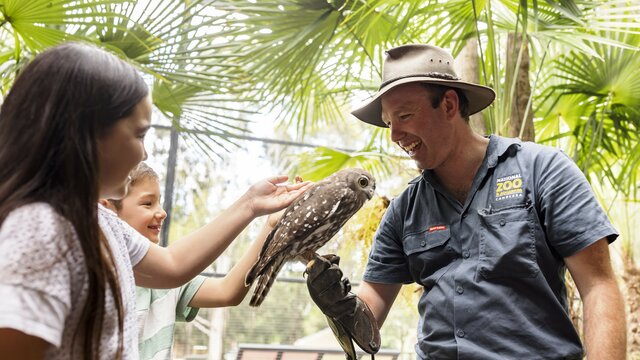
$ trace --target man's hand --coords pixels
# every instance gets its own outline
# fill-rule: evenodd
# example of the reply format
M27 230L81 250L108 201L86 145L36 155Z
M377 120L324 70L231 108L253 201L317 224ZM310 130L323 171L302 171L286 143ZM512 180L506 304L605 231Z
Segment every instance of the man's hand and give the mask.
M339 267L339 257L335 255L320 256L316 254L315 258L307 264L307 285L310 296L315 303L328 318L330 323L338 324L339 331L343 329L364 351L370 354L376 354L380 347L380 335L377 323L367 304L350 291L351 287L349 280L343 277L343 273ZM348 346L344 346L344 340L335 328L331 326L334 333L345 350L349 354Z

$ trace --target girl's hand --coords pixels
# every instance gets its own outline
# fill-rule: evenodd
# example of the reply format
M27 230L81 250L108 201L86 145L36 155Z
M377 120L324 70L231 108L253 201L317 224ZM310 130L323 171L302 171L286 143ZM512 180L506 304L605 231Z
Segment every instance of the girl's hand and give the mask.
M289 184L284 183L289 177L285 175L281 175L263 180L251 186L244 196L247 198L250 208L256 217L272 213L285 208L310 187L312 183L308 181Z
M270 230L274 228L283 215L286 210L286 208L277 212L271 213L268 217L265 226ZM303 182L302 177L298 176L296 176L295 181L296 185Z

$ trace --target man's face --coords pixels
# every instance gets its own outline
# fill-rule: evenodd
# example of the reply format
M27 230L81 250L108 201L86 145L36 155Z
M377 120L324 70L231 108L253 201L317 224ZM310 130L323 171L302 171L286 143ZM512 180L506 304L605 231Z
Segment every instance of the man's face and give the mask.
M399 145L416 163L420 169L435 169L442 165L450 155L454 145L454 130L451 119L447 118L447 103L446 99L440 102L438 106L434 109L431 104L430 95L427 89L419 83L409 83L395 87L381 97L382 111L382 119L389 126L391 140Z

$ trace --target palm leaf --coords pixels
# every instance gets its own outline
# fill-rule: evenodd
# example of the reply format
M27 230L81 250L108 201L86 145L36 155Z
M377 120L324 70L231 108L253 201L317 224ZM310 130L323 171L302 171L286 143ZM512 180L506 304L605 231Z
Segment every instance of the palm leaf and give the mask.
M393 169L399 168L399 159L379 152L363 152L349 153L325 147L319 147L311 151L298 155L297 167L293 171L300 175L305 179L316 181L324 178L341 169L354 167L361 168L368 171L375 177L379 179L389 175Z
M615 46L608 46L601 43L592 43L592 47L599 55L589 56L583 53L572 52L557 58L554 63L558 83L550 87L548 91L556 95L545 97L547 103L556 96L562 99L549 106L549 114L562 113L562 120L564 127L570 129L573 140L568 143L575 160L588 177L604 178L617 190L628 196L636 193L637 182L637 155L631 151L637 151L640 126L640 100L635 95L640 89L640 56L638 52ZM633 35L619 35L613 39L635 46L640 45L640 37ZM572 111L563 111L561 107L563 103L576 108ZM552 118L545 118L542 123L553 124ZM558 124L550 126L563 126Z
M121 5L113 4L109 11L120 12L125 17L109 19L95 34L102 45L111 49L133 62L142 70L154 77L153 100L156 106L181 132L190 145L207 156L219 155L239 145L233 138L245 133L248 116L256 112L245 110L253 100L246 95L245 82L233 61L235 56L229 48L229 43L219 43L212 33L224 37L220 24L226 19L212 11L207 1L199 0L190 1L172 0L158 2L146 0Z
M86 1L62 0L57 1L43 0L32 0L28 1L16 0L5 0L0 3L0 8L4 21L10 24L10 30L4 26L3 31L12 31L15 35L14 47L20 50L22 43L32 52L38 52L48 47L56 45L68 40L90 40L81 35L87 29L94 27L101 27L103 23L97 19L122 18L120 14L106 10L111 5L125 2L116 0L90 0ZM74 26L74 30L78 30L78 34L68 30ZM22 55L18 52L17 56Z
M414 2L392 1L356 1L334 2L307 0L297 0L274 3L269 2L251 3L244 1L218 1L214 5L217 10L238 14L238 22L228 22L226 30L235 34L235 40L246 38L245 45L239 45L237 52L242 55L241 62L255 88L256 96L265 98L264 106L268 109L279 108L279 119L282 123L295 126L301 137L313 127L334 123L341 118L349 104L348 100L355 89L371 89L371 83L360 79L379 78L380 49L395 40L406 41L410 38L398 24L407 21L400 14L407 11L416 11Z

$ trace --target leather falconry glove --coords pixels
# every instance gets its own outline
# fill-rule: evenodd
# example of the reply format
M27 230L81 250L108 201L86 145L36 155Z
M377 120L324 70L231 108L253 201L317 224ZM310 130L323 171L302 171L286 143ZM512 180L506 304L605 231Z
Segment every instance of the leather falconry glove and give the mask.
M343 277L343 273L339 267L339 257L333 254L321 256L315 254L314 259L309 262L306 269L308 290L312 299L320 309L327 317L328 323L346 354L348 360L356 360L357 357L352 340L364 351L373 355L380 349L380 333L375 319L367 304L350 291L351 287L349 280Z

